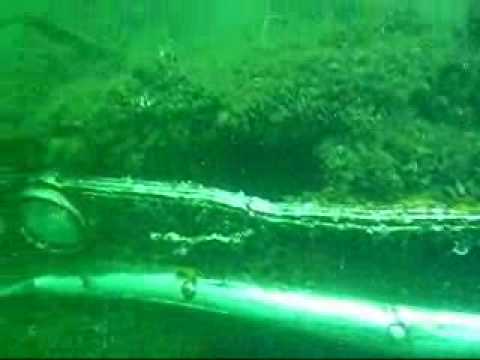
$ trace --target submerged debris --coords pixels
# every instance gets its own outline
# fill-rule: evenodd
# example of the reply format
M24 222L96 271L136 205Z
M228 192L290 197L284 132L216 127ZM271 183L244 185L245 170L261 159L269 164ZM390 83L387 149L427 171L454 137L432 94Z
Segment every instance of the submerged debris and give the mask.
M74 49L84 56L89 56L93 58L104 57L110 57L119 56L112 49L108 49L100 45L93 40L89 39L85 36L67 29L50 21L44 17L30 14L28 15L18 16L7 19L0 22L0 29L16 25L21 25L32 28L49 39L49 41L63 45L66 45Z

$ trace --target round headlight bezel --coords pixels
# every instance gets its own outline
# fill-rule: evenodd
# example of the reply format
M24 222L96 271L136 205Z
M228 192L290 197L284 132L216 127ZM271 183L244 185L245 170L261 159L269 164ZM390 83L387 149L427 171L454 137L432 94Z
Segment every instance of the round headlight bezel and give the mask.
M21 231L24 236L26 241L30 243L37 249L51 253L58 253L65 254L77 252L84 248L86 237L86 223L84 218L80 212L60 190L50 186L41 185L37 186L31 186L20 193L19 212L21 221L20 223ZM72 244L66 245L68 242L63 243L67 246L59 246L59 241L49 241L45 239L40 239L34 234L39 232L34 229L29 229L30 224L27 219L28 213L29 209L29 205L33 204L37 205L43 202L46 204L46 210L53 205L61 211L63 219L57 221L69 221L67 225L78 233L74 235L79 239ZM66 218L64 214L68 215Z

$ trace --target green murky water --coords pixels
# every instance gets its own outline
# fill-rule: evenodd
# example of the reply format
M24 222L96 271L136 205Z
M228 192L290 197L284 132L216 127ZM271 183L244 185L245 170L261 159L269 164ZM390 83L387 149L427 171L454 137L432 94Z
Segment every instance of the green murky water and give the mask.
M286 357L480 356L472 345L480 329L476 314L479 310L480 144L480 8L475 0L340 0L104 0L98 1L26 0L0 5L0 206L0 356L11 357ZM323 303L322 298L309 299L311 295L328 294L336 299L379 302L377 316L364 317L341 302ZM414 319L402 306L453 312L452 317ZM104 280L103 274L136 274L124 281ZM172 274L156 279L152 288L148 275ZM306 297L295 297L298 291L310 294ZM463 314L470 320L451 320Z

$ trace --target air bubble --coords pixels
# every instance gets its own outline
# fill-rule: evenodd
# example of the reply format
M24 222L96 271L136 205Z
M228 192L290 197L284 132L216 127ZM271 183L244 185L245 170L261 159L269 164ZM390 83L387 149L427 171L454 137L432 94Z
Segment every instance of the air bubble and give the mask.
M400 323L394 323L389 326L388 331L390 336L395 340L402 340L406 338L407 334L407 330L404 324Z
M185 280L182 284L181 289L181 293L185 301L192 301L196 294L196 286L194 281L190 280Z
M468 254L470 250L470 246L467 242L463 241L455 241L455 245L452 251L453 251L453 253L460 256L464 256Z

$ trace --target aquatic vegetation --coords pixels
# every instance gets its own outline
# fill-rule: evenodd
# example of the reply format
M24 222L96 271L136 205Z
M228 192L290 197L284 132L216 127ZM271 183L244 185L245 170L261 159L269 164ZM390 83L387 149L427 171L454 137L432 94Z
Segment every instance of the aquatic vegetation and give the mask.
M477 89L480 82L480 58L476 55L467 55L465 56L456 56L448 59L430 81L429 87L418 91L415 101L422 116L435 122L444 122L449 123L457 127L467 128L478 127L478 118L476 114L480 111L479 102L479 97Z
M289 45L264 48L253 48L230 66L225 66L216 77L223 76L223 82L202 81L180 56L153 56L109 73L101 83L93 77L67 85L52 93L51 100L38 116L46 127L59 134L50 140L47 161L51 166L66 170L70 161L77 172L104 175L133 175L147 178L192 180L275 196L306 192L313 192L383 201L427 193L444 200L478 196L478 186L472 178L476 168L473 163L478 136L464 132L476 122L476 60L471 56L468 61L452 61L452 48L443 47L432 53L434 39L427 26L404 24L413 21L403 13L387 15L382 32L375 28L359 42L355 34L343 33L343 42L293 47ZM87 148L96 153L96 157L89 156ZM452 85L460 90L451 92ZM452 131L458 141L452 141ZM445 123L444 129L435 125Z
M420 35L426 31L431 30L428 25L423 22L422 21L417 11L413 10L413 8L407 8L405 9L399 8L390 11L386 13L384 19L378 29L382 33L393 34L397 33L413 35Z
M6 103L0 113L0 150L15 155L3 157L0 167L59 171L67 181L49 183L63 190L82 212L92 241L88 252L53 261L43 242L24 231L27 239L39 247L38 254L18 255L17 246L26 239L9 238L16 224L10 225L9 205L0 216L0 242L9 255L4 260L40 271L78 273L88 262L88 272L101 273L113 270L158 272L168 265L176 275L177 297L193 307L183 320L166 321L170 311L155 312L146 305L131 304L125 293L117 304L105 304L104 313L75 300L58 319L51 316L60 308L49 296L44 321L34 320L23 329L16 316L0 321L0 328L16 327L2 341L6 353L68 354L86 347L92 356L123 354L169 355L175 348L212 355L213 349L240 347L217 339L222 332L245 345L245 325L237 331L210 325L211 333L203 328L215 318L193 319L207 279L222 279L220 286L228 287L236 279L283 289L288 287L372 296L394 303L412 299L438 306L478 304L476 265L478 261L478 201L480 197L480 136L477 131L479 62L471 47L435 38L431 27L410 11L391 11L378 25L362 17L375 8L372 1L334 1L330 10L320 1L309 1L319 14L308 14L309 20L289 16L286 7L275 8L248 29L251 38L240 46L233 41L230 48L216 43L200 57L201 45L182 42L192 30L170 31L168 22L176 22L179 28L194 20L209 33L218 25L201 23L198 19L167 16L176 7L154 0L134 5L122 0L111 5L120 8L125 25L107 41L115 50L103 46L101 31L92 31L94 42L67 24L36 18L23 21L31 46L21 50L20 76L0 84L0 90ZM393 340L411 340L410 328L394 317L384 334ZM138 37L140 27L154 26L160 5L167 20L160 30L144 32ZM30 226L41 227L41 211L35 207ZM92 187L90 175L113 177ZM458 218L452 218L450 208L467 212ZM85 13L91 13L97 2L88 0ZM19 278L17 265L6 269ZM57 235L51 246L66 242ZM262 350L266 339L263 333L258 336ZM96 286L84 276L83 286ZM141 24L148 11L150 24ZM22 164L22 158L29 158L34 164ZM429 264L418 273L418 264ZM211 13L213 1L204 6ZM39 231L35 237L49 235ZM191 332L199 324L198 334Z
M403 180L398 172L398 165L395 159L383 149L379 148L374 148L363 143L355 144L337 144L332 146L332 144L324 144L315 150L319 160L322 165L321 171L326 186L339 193L348 194L355 194L361 197L368 193L369 198L376 199L380 198L387 199L390 194L402 193L404 186Z

